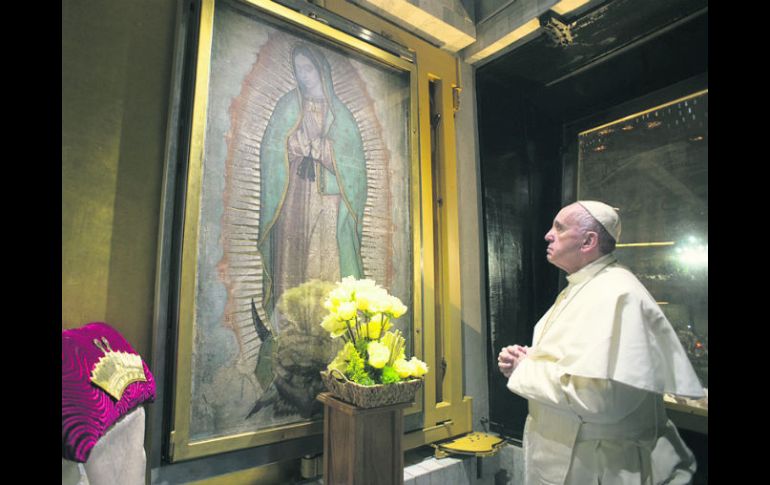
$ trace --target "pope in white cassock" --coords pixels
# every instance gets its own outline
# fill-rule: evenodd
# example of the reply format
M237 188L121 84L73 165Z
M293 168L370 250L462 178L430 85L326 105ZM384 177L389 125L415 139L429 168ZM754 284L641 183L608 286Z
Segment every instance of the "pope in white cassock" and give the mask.
M568 285L535 326L532 347L513 345L503 348L498 357L498 367L508 380L507 388L528 400L529 410L524 432L526 484L690 484L696 466L694 456L681 439L674 425L667 417L662 398L664 393L694 398L704 397L704 391L672 327L651 295L631 272L617 262L613 253L621 228L619 214L611 207L598 201L578 201L562 209L555 218L552 227L546 235L548 261L567 272Z

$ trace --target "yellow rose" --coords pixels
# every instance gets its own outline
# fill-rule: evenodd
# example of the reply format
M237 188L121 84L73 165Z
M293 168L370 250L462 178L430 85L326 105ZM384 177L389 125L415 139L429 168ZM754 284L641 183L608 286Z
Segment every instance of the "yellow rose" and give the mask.
M387 301L387 293L383 288L371 286L373 287L365 287L361 288L357 291L355 296L360 310L368 312L370 314L374 314L382 312L386 301Z
M428 367L426 363L420 360L413 356L409 363L413 366L413 371L411 375L415 377L420 377L428 372Z
M324 319L321 324L322 328L331 334L331 338L336 338L344 334L347 329L345 322L341 321L333 314L328 314Z
M371 292L366 290L361 291L357 291L355 295L355 299L358 310L365 312L371 312L370 308L371 308L373 304L372 297L373 296Z
M371 366L378 369L383 368L389 360L390 354L388 347L376 341L368 344L367 350L369 357L368 361Z
M394 369L402 379L409 377L414 372L414 368L412 364L404 359L402 358L396 360L393 364Z
M330 292L328 297L324 304L324 308L332 312L336 312L341 304L345 302L349 302L351 299L351 290L347 288L338 286Z
M380 335L381 326L380 322L374 320L364 325L365 329L364 330L363 335L370 339L378 339Z
M348 299L353 294L365 288L369 288L376 286L373 280L364 279L360 280L356 280L354 276L347 276L338 284L338 288L342 289L348 293Z
M344 302L339 305L336 313L338 318L343 321L348 321L352 319L356 316L357 308L355 302Z
M323 307L328 311L332 312L336 311L336 307L335 306L332 302L330 298L327 298L323 303Z
M399 318L407 311L407 307L403 304L399 298L390 295L389 300L390 300L388 305L389 309L389 313L395 318Z

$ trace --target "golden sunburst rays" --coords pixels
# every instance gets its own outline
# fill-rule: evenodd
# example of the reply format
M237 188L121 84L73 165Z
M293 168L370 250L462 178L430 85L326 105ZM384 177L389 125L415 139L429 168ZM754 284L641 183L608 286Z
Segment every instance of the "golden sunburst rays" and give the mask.
M278 32L272 32L258 54L254 64L243 81L240 93L233 98L229 111L230 128L226 136L227 154L225 165L224 212L222 218L223 256L218 265L220 277L227 290L224 325L232 329L239 343L242 364L255 364L261 342L252 323L251 300L255 300L259 317L268 322L261 304L263 291L261 258L257 250L260 208L260 145L269 120L279 98L297 86L291 67L291 51L297 41L294 37ZM390 157L382 138L382 130L367 87L349 60L341 55L323 51L332 68L332 79L336 95L350 110L359 128L363 143L367 170L367 198L363 220L362 255L365 276L389 286L393 278L391 251L393 234L392 202L388 180Z
M261 296L263 292L262 273L262 263L257 247L259 234L260 196L261 181L260 177L259 154L262 138L273 110L281 96L296 86L288 61L290 54L290 43L287 36L274 32L260 50L253 66L244 79L239 94L233 98L229 111L230 129L226 135L227 155L225 162L225 186L223 196L222 236L223 256L219 264L220 276L227 290L227 299L224 311L224 325L232 329L239 343L241 359L247 363L255 364L261 342L252 321L251 300L255 301L260 318L264 321L269 321L261 305Z

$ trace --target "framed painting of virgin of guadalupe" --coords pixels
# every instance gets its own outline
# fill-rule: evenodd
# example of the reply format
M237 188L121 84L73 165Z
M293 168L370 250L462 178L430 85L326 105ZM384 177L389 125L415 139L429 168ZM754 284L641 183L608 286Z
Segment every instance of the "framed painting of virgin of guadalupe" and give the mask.
M416 110L413 63L270 1L209 0L202 3L182 248L174 409L171 459L175 461L322 433L322 409L315 396L324 390L319 374L339 350L320 324L324 316L323 301L335 283L349 276L372 279L412 308L415 279L413 221L420 214L412 200L419 198L415 132L412 128ZM404 334L411 335L413 312L409 312L396 322Z

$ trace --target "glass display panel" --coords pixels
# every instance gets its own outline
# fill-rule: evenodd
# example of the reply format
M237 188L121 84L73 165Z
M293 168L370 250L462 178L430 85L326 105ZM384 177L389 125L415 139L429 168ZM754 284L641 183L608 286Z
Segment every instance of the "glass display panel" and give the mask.
M621 210L622 232L616 252L619 261L633 271L657 301L676 331L704 388L708 389L708 90L704 90L588 130L578 134L579 149L577 198L601 200ZM691 407L708 409L708 398L696 401L667 395L668 401Z
M356 40L269 1L207 1L202 4L181 261L178 350L176 376L175 429L172 433L172 460L186 459L321 433L324 406L315 398L324 388L319 372L335 357L339 345L320 325L326 312L322 304L334 284L347 276L372 279L410 308L407 313L392 323L407 336L414 334L413 190L416 161L412 128L416 114L414 65ZM415 342L408 338L410 354Z
M215 11L205 157L202 185L201 225L205 232L199 244L196 331L193 368L191 439L269 428L319 416L322 408L315 398L323 389L318 373L334 358L328 335L319 325L325 313L318 303L334 283L349 275L371 278L407 302L411 302L410 227L408 210L409 150L407 133L410 89L409 75L359 58L285 29L279 29L227 2L217 2ZM410 336L409 314L397 321ZM272 342L271 356L265 355L265 341ZM260 330L271 334L268 340L259 337ZM271 359L272 369L259 369Z

